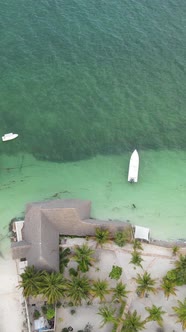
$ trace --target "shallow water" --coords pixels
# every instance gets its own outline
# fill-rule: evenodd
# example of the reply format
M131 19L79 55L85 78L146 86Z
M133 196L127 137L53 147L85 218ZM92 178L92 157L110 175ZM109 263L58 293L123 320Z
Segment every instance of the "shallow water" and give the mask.
M10 219L21 214L24 210L27 202L50 198L60 191L56 197L78 197L92 200L92 217L128 220L151 228L153 237L168 239L185 237L185 170L186 132L185 128L186 82L185 31L186 3L182 0L131 1L119 0L88 1L78 0L47 0L37 1L31 0L27 3L21 0L12 1L6 0L1 6L0 62L2 67L0 85L0 136L11 131L18 133L20 137L14 141L0 144L0 194L1 198L0 213L2 233L5 233ZM126 182L130 154L136 147L140 153L140 176L138 185L130 185ZM59 164L50 160L66 162ZM136 209L132 208L132 204L136 204Z
M66 163L55 163L38 161L29 155L24 155L24 163L22 154L16 157L1 157L1 177L0 195L1 207L0 211L1 215L1 233L5 234L7 230L7 225L12 217L24 216L25 203L41 200L61 198L78 198L92 200L92 207L91 216L97 218L106 220L110 219L128 221L132 224L136 224L146 226L150 228L152 237L167 240L186 238L185 225L186 206L185 202L186 182L186 171L185 167L186 153L178 151L171 152L167 151L158 152L150 151L140 151L140 163L139 182L136 184L131 184L127 182L129 154L125 154L121 156L98 156L92 159L78 162ZM136 209L131 205L135 203Z

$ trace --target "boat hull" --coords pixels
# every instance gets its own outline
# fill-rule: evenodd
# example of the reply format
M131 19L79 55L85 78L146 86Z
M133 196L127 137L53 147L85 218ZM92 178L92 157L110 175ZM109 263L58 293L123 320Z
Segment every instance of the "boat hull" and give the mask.
M135 182L135 183L138 182L139 163L139 156L137 150L134 150L134 151L131 156L129 164L128 179L128 181L132 183Z
M3 142L6 141L12 140L18 137L18 134L8 133L10 134L4 134L6 135L2 136L2 140Z

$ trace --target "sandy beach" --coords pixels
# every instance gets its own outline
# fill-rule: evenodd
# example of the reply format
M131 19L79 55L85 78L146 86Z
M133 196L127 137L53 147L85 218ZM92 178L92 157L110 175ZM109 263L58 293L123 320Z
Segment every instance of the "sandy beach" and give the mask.
M28 330L23 328L24 317L22 304L24 300L22 296L22 292L17 288L18 282L18 278L17 271L16 262L12 260L10 251L5 256L0 258L1 262L0 263L0 300L1 298L0 305L0 331L5 332L15 331L16 332L24 332Z
M161 280L168 270L172 269L176 258L172 256L172 252L171 248L160 247L149 244L143 244L143 250L142 254L143 262L143 270L139 267L134 268L133 264L129 263L131 259L132 245L128 244L121 248L112 243L107 243L102 249L98 248L95 252L95 257L96 261L87 274L91 280L102 279L108 280L110 287L114 287L117 281L109 279L109 274L113 265L117 265L123 268L123 272L120 280L127 285L127 290L130 291L127 302L130 311L136 310L144 320L147 314L145 307L154 304L163 308L166 313L164 316L164 331L173 331L182 332L181 324L176 323L176 319L172 307L177 304L177 299L184 300L186 292L186 286L177 287L177 296L172 296L167 300L162 291L159 290L156 295L150 293L148 298L139 298L136 293L136 284L134 280L137 274L146 271L150 273L152 277L156 279L156 286L159 288ZM12 260L10 252L3 258L1 258L0 271L0 330L4 332L8 332L12 331L16 332L27 331L25 324L25 315L23 309L23 298L21 292L17 287L18 281L16 262ZM56 332L61 332L62 328L69 326L73 327L75 332L84 329L88 322L92 327L92 332L102 331L103 332L112 332L112 325L108 324L101 328L100 327L102 319L97 313L100 305L98 299L94 299L92 304L83 303L83 305L75 308L75 314L71 314L72 307L62 307L57 310L57 325ZM75 245L81 245L87 240L79 238L68 238L64 246L72 248ZM158 331L158 325L154 322L148 322L144 330L145 332ZM88 245L95 250L96 245L93 240L89 240ZM111 299L109 296L106 301L110 303ZM185 254L185 248L183 248L181 253Z
M122 248L120 248L113 244L106 244L103 249L96 250L96 256L97 262L89 270L88 275L92 280L101 279L108 280L111 287L115 287L116 281L110 279L109 274L113 265L117 265L123 268L122 276L119 280L127 285L127 290L130 291L127 302L128 308L131 311L136 310L144 320L147 316L147 313L144 307L154 305L161 306L166 313L163 318L164 318L163 329L158 331L158 325L154 322L147 323L144 332L161 331L172 331L181 332L182 330L181 324L176 323L176 317L174 314L172 307L177 304L177 299L183 302L186 292L186 286L177 287L177 296L170 295L168 301L160 289L160 284L163 276L165 276L166 272L174 267L175 258L172 255L172 251L170 248L160 247L149 244L143 244L144 249L142 253L143 263L143 270L139 267L134 268L133 264L129 263L131 259L132 245L129 244ZM57 328L56 332L60 332L63 327L70 326L74 327L74 331L82 330L89 322L92 327L92 332L102 331L103 332L112 332L112 326L108 324L101 328L100 327L102 319L97 313L100 305L98 300L96 298L91 306L86 304L80 307L76 308L76 313L72 315L70 307L59 309L57 313ZM143 274L144 270L150 273L152 277L156 279L156 286L158 290L157 295L149 294L148 298L139 298L136 293L136 284L134 279L138 273ZM85 241L80 239L68 239L66 246L80 245ZM95 244L92 240L91 247L95 249ZM110 303L110 297L106 300ZM183 249L183 254L186 249Z

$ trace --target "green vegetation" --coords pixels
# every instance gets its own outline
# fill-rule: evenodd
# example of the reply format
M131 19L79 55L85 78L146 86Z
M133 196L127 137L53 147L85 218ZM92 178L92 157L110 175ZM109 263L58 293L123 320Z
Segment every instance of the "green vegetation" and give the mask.
M74 277L78 276L78 271L73 268L70 268L69 271L68 271L70 276L74 276Z
M41 317L41 315L39 311L37 310L35 310L33 314L34 321L35 320L36 320Z
M63 273L69 262L69 257L71 253L71 252L69 248L62 249L64 248L60 248L59 255L59 260L60 264L59 269L61 273Z
M46 315L47 320L52 320L50 319L54 318L55 314L55 310L53 306L49 306L47 310Z
M161 285L161 288L164 292L165 297L168 299L170 295L176 295L176 289L175 284L174 282L170 280L165 277L165 279L164 277Z
M125 299L127 298L127 294L129 293L126 289L126 285L121 282L120 282L118 283L117 283L116 287L112 290L113 292L112 301L115 302L121 303L122 302L125 297Z
M103 245L104 244L108 242L109 240L110 233L109 232L107 229L100 228L96 228L95 235L95 239L97 243L97 245L102 247Z
M119 231L117 232L116 233L114 238L114 242L120 247L122 247L126 244L127 238L126 240L126 235L124 231Z
M146 319L147 322L152 321L156 321L158 325L162 327L163 325L163 320L162 315L166 313L166 312L162 310L162 307L158 307L154 305L151 306L153 307L146 307L144 308L148 311L149 315Z
M177 318L177 322L181 323L182 324L182 328L183 330L186 329L186 297L183 302L179 301L179 300L177 301L178 305L177 307L175 306L173 307L173 311L174 310L176 314L178 319Z
M23 294L25 298L28 298L30 296L37 296L40 292L40 287L41 281L43 274L43 272L37 271L34 266L27 266L25 269L24 273L21 274L21 280L19 286L19 288L23 288Z
M110 288L109 282L104 279L90 280L89 269L93 264L95 260L93 256L95 252L86 243L73 249L73 256L69 248L60 251L61 262L60 263L60 273L43 271L37 271L33 266L25 268L25 273L21 274L21 279L19 287L23 287L24 297L42 295L43 299L47 300L47 304L41 308L41 313L49 320L53 319L55 314L55 306L61 306L61 300L63 306L76 306L81 305L83 301L86 301L87 305L91 305L94 298L98 298L103 305L99 309L98 313L103 318L101 326L107 323L112 324L112 332L114 332L121 327L121 332L133 332L142 331L147 322L154 321L161 327L163 326L163 319L162 317L165 313L162 308L153 304L152 307L144 307L148 313L147 319L142 320L140 315L136 311L132 312L125 312L127 301L128 291L125 284L120 281L116 282L112 281L115 287ZM175 268L167 272L163 278L160 287L156 288L156 282L146 270L142 275L138 273L135 279L136 283L136 292L139 297L147 297L150 292L156 294L157 290L162 290L168 300L170 295L176 295L176 285L181 285L186 284L186 256L180 255L175 262ZM178 301L178 305L173 307L178 320L182 325L183 329L186 329L186 298L184 302ZM140 242L136 241L133 245L134 250L131 254L131 259L130 263L142 267L141 262L143 261L141 254L138 250L142 250ZM97 229L97 242L101 246L109 240L109 233L107 229ZM109 277L114 280L119 280L122 275L122 267L113 264ZM77 269L72 268L68 268L69 257L78 264ZM41 314L37 309L34 313L34 319L40 318ZM91 331L92 327L88 325L82 331ZM107 305L107 298L112 301L113 306ZM76 309L72 308L70 312L72 315L76 313ZM66 267L69 269L65 272L66 280L63 274ZM68 328L64 327L63 331Z
M121 277L122 273L122 268L118 266L114 266L113 264L112 269L109 275L110 278L113 279L117 280Z
M40 292L47 300L48 304L54 304L58 302L64 294L65 292L65 282L63 277L60 273L56 273L54 272L50 273L44 272L42 278L42 279L40 282Z
M133 245L134 252L136 250L143 250L142 243L138 240L134 240Z
M145 271L143 275L137 274L137 278L135 278L137 285L138 283L137 290L136 289L137 293L140 297L148 296L149 291L150 292L153 292L155 294L157 291L155 287L154 288L155 282L155 280L151 278L150 273L149 273Z
M95 251L90 248L89 248L87 244L83 244L80 248L79 245L76 249L75 247L75 251L73 259L78 263L78 270L80 270L82 272L86 272L88 271L90 266L92 266L92 263L95 261L93 257L94 252Z
M165 277L167 279L171 281L177 285L179 286L184 285L186 284L186 255L180 255L178 260L175 261L175 269L168 271Z
M66 294L71 300L75 306L80 305L81 305L83 299L86 300L90 297L91 288L89 280L86 276L81 276L77 275L79 276L72 276L72 279L67 282L67 285Z
M93 281L93 284L91 292L92 293L94 297L98 297L99 298L101 302L105 301L105 295L108 295L110 293L109 286L108 282L106 280L102 280L98 279L97 281Z
M141 258L141 255L138 251L134 250L131 255L132 255L132 257L130 263L140 267L142 268L142 264L140 263L144 260Z
M179 246L175 245L172 247L172 252L173 256L175 256L179 253L180 249Z
M126 243L130 243L132 240L132 230L131 226L127 226L126 228L125 226L125 229L121 231L117 231L114 238L114 242L120 247L123 247Z
M141 320L141 316L137 314L137 313L136 309L133 313L129 312L125 315L125 319L123 320L122 327L121 331L124 332L135 332L142 331L144 329L145 325L145 321L143 321Z
M102 328L105 324L110 323L115 323L116 321L116 319L114 315L116 310L117 309L114 309L110 306L106 305L104 306L100 308L99 307L99 311L98 314L102 316L103 320L102 321L101 326Z

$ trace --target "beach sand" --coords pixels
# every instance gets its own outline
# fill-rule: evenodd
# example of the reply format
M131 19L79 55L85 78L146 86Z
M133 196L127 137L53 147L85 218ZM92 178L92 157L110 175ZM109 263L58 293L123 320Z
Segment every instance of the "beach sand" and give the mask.
M186 286L177 287L177 296L170 295L168 301L165 297L163 293L159 288L163 276L165 276L166 272L174 267L174 263L176 258L172 256L172 252L170 248L160 247L149 244L143 244L144 251L142 253L143 263L142 261L143 269L139 267L134 268L134 265L129 263L131 259L132 246L129 244L122 248L120 248L113 244L106 244L103 249L96 250L96 259L97 261L88 273L89 278L95 280L99 278L107 280L112 288L116 285L116 281L112 280L108 277L113 265L121 266L123 270L122 276L120 280L127 285L127 290L130 291L127 302L130 311L136 310L141 316L143 320L148 316L145 307L154 304L158 307L162 305L162 309L167 313L162 317L164 318L163 331L172 331L181 332L182 330L181 324L176 323L176 317L172 308L172 306L177 306L177 299L183 302L186 292ZM97 313L100 305L98 300L94 299L93 305L87 305L86 303L80 307L74 308L77 310L72 316L71 311L72 307L60 308L57 313L57 328L56 332L60 332L63 327L73 326L75 332L76 331L83 329L87 323L90 323L92 327L92 332L102 331L103 332L112 332L112 325L107 324L102 328L100 328L102 319ZM150 273L152 278L156 278L156 286L158 290L157 295L149 294L148 298L139 298L136 293L136 284L134 279L138 273L143 274L144 270ZM144 330L146 332L158 331L158 325L154 322L148 322ZM65 245L66 246L80 245L85 241L81 239L68 239ZM93 240L89 243L92 248L95 248L95 244ZM114 305L109 301L111 300L108 296L107 300L109 304Z
M23 299L21 290L17 289L18 281L18 277L17 273L16 262L11 258L10 251L4 258L0 258L1 262L0 263L0 331L5 332L12 332L10 331L18 332L27 331L23 326L24 321L23 306L22 308Z
M164 331L173 331L182 332L181 324L176 323L176 319L172 307L177 305L177 299L183 301L186 294L186 286L177 287L177 296L172 296L167 300L164 296L163 292L159 289L157 295L149 294L149 298L139 298L136 294L136 284L134 279L138 273L142 274L145 270L151 273L152 278L156 278L156 286L159 288L161 280L168 270L172 269L176 258L172 256L172 252L170 248L160 247L149 244L143 244L144 249L142 253L143 263L143 270L139 267L135 268L129 263L131 259L132 245L128 243L125 247L121 248L112 243L108 243L102 248L97 248L95 254L96 261L87 274L91 280L102 279L108 280L110 287L115 287L117 281L109 279L109 274L113 265L121 266L123 270L120 280L127 285L127 288L130 292L128 296L127 305L131 311L136 310L144 320L148 315L145 310L145 306L150 306L154 304L163 308L167 312L164 316ZM0 272L0 331L7 332L13 331L16 332L26 332L25 321L25 316L23 308L23 299L21 291L17 288L18 282L16 263L12 260L9 252L4 259L1 257ZM71 326L77 331L85 328L88 322L92 327L92 332L112 332L112 325L106 325L100 329L102 318L97 314L100 304L98 299L94 299L92 305L85 303L80 307L68 307L58 309L56 318L57 324L56 332L61 332L62 328ZM67 247L72 247L75 245L82 245L87 240L79 238L67 238L67 242L62 246ZM149 322L144 330L146 332L158 331L157 323ZM96 249L95 241L89 239L88 243L91 248ZM106 300L112 305L110 295ZM75 309L75 314L71 313L71 309Z

